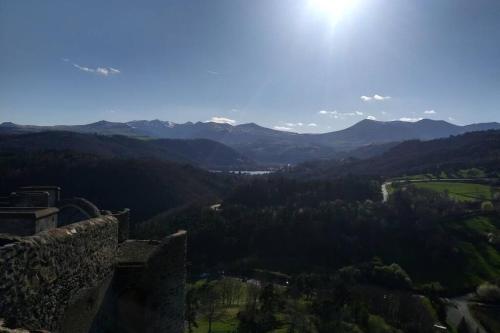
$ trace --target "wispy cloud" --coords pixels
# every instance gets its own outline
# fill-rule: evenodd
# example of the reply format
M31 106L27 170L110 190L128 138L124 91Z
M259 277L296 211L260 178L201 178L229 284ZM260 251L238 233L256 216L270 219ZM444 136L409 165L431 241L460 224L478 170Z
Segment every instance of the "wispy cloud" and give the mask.
M120 70L112 67L101 67L93 68L80 65L75 63L71 63L73 67L85 72L92 73L102 76L107 76L119 74L122 72ZM66 58L61 58L62 61L70 63L70 60Z
M436 114L436 111L434 110L426 110L425 109L424 114Z
M403 117L399 119L400 121L409 122L416 122L421 120L424 118L418 117Z
M380 101L388 100L392 98L391 96L383 96L375 94L373 97L373 99Z
M321 115L327 115L335 119L343 119L347 117L357 116L361 116L365 113L359 111L349 112L341 112L334 110L332 111L322 110L318 112Z
M389 100L393 97L389 96L385 96L377 94L372 95L374 96L368 96L364 95L360 97L361 100L365 102L372 101L384 101Z
M284 124L286 125L284 126L289 127L300 127L304 126L304 123L300 122L294 123L289 122Z
M296 122L298 123L286 122L282 125L277 125L272 128L279 130L288 131L304 127L315 127L319 126L317 124L312 122L310 123Z
M205 122L212 122L216 123L225 124L235 125L237 121L232 119L226 118L227 117L214 116L209 120Z
M366 119L371 120L376 120L376 117L370 115L366 117Z
M207 73L213 75L219 75L220 73L216 71L212 70L207 70Z
M292 129L292 128L284 126L275 126L273 127L275 130L284 131L291 131Z

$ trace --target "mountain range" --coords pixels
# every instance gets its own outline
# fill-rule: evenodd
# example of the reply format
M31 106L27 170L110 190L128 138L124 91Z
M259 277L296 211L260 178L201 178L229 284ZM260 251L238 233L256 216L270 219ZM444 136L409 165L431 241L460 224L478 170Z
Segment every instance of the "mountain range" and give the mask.
M20 125L12 123L0 123L0 134L17 134L47 131L66 131L82 133L92 133L106 135L119 135L138 138L167 139L206 139L216 141L232 148L244 156L261 164L272 165L294 164L314 159L331 159L352 154L368 157L378 154L390 148L392 143L415 139L424 140L429 140L457 135L469 132L480 131L492 129L500 129L500 124L495 122L489 123L483 123L461 126L452 124L445 121L425 119L416 122L390 121L386 122L365 119L343 130L319 134L302 134L275 130L263 127L253 123L234 125L209 122L190 122L179 124L168 121L154 120L139 120L122 123L104 121L83 125L62 125L50 126Z

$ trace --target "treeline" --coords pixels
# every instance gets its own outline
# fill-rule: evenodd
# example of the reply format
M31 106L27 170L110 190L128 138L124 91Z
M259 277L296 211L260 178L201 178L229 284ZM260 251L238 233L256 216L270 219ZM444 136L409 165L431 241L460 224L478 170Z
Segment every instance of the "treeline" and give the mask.
M229 277L211 281L201 280L189 286L186 301L186 317L188 332L193 332L197 328L206 327L205 332L211 332L214 325L221 322L230 323L233 327L230 331L241 333L259 333L281 331L303 333L352 332L419 333L434 332L434 323L445 322L444 305L437 296L426 297L414 295L411 290L411 278L396 264L386 265L377 259L357 266L350 266L330 274L302 274L294 277L285 285L274 284L264 280L245 280Z
M331 201L339 199L346 201L355 201L370 200L377 201L382 199L380 188L380 182L375 177L355 177L351 176L335 178L327 180L309 180L289 179L278 175L272 176L252 179L246 183L238 184L224 199L225 205L241 205L252 208L261 207L286 206L287 207L314 207L325 201Z
M264 268L291 273L331 271L346 266L368 261L375 257L380 257L386 262L397 262L420 284L435 282L438 288L463 289L471 288L482 279L489 279L500 270L488 256L500 250L497 244L487 244L487 236L469 229L469 224L460 217L466 212L466 207L437 192L410 187L394 193L387 204L367 199L347 200L339 194L321 198L320 193L327 193L320 186L315 194L314 187L280 179L267 181L270 188L261 189L264 180L245 185L228 194L228 200L223 203L220 210L214 210L205 206L195 205L155 217L140 226L140 232L143 237L159 237L178 229L187 229L189 233L188 247L193 272L203 272L223 269L235 272L242 272L256 268ZM499 218L492 218L496 228L500 227ZM365 185L367 189L372 187L369 179ZM302 189L294 191L294 187Z

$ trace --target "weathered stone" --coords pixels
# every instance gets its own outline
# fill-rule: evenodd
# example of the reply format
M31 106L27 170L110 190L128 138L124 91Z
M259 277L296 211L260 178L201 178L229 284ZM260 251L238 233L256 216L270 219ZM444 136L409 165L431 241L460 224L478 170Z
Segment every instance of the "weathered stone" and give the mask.
M70 225L66 227L45 231L37 234L38 241L27 237L22 241L5 245L9 250L1 249L3 261L0 266L0 316L6 318L16 326L31 329L47 329L54 330L58 328L62 319L61 315L79 290L96 286L108 275L113 271L115 257L117 245L118 222L112 215L91 220L80 222L78 226L80 232L72 233L71 230L75 230L75 226ZM42 310L45 314L40 317L33 316L38 310ZM40 262L45 262L50 264L41 267ZM61 243L72 245L66 246L57 246ZM84 248L89 251L82 255ZM93 230L99 230L96 235Z
M184 324L184 305L186 232L179 232L160 241L125 241L128 237L129 210L103 215L90 203L85 206L84 214L96 214L96 217L22 237L0 233L0 318L4 318L6 325L0 320L0 333L7 332L49 331L78 333L111 331L116 332L163 332L182 333ZM76 202L59 201L59 189L54 187L50 197L61 205L70 205ZM130 307L137 309L136 317L122 310ZM78 199L78 203L89 201ZM21 327L27 331L13 329Z

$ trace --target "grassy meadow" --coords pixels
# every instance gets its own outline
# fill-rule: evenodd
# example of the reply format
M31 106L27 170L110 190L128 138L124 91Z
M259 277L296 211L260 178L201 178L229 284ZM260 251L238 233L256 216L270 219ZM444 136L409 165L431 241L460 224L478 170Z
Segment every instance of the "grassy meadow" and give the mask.
M449 196L456 200L461 201L478 201L491 200L494 192L495 192L493 188L489 185L473 183L457 182L434 182L422 182L414 183L414 186L421 188L432 190L440 192L447 192Z

